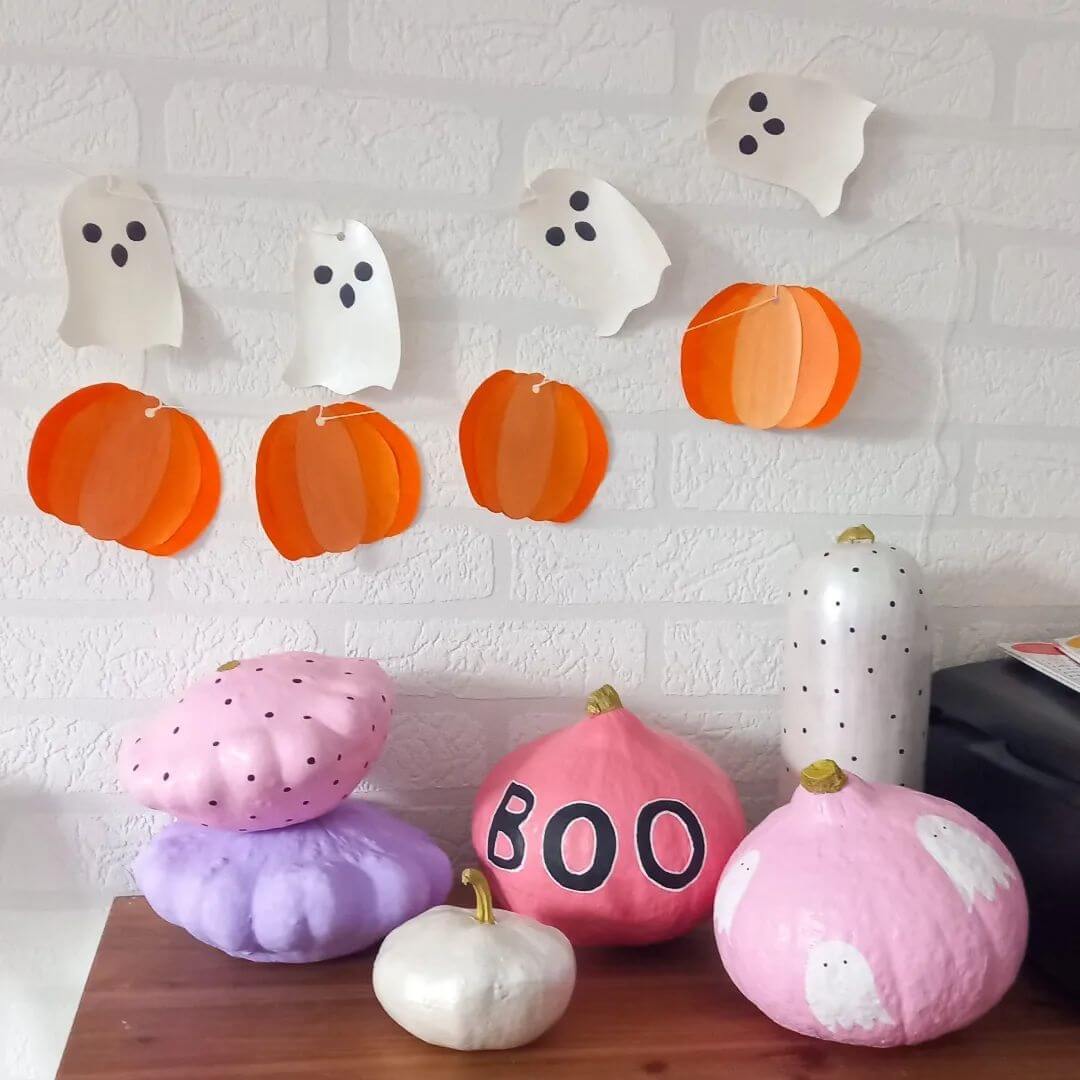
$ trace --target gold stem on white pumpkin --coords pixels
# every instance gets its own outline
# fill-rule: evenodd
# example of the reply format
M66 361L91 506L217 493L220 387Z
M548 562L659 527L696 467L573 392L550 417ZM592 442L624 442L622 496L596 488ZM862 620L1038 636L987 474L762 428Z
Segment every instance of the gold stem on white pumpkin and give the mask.
M475 917L478 922L490 925L495 925L493 914L493 901L489 884L485 876L478 868L465 868L461 876L462 883L472 887L475 893L476 905Z
M610 684L605 684L588 696L586 706L587 715L597 715L623 708L623 704L616 690Z
M814 794L824 794L833 793L841 790L847 782L847 778L845 774L836 762L830 759L822 759L812 763L803 769L800 778L801 787Z
M837 537L837 543L873 542L876 538L874 533L864 524L860 524L846 529Z

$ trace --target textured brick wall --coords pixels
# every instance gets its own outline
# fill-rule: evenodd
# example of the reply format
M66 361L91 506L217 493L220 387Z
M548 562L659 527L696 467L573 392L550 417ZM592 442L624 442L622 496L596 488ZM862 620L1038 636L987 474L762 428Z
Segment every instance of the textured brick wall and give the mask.
M285 0L0 0L0 1075L9 1080L51 1076L107 895L129 888L128 862L157 824L118 795L111 774L118 729L194 673L235 655L300 646L383 657L402 685L403 707L372 793L428 827L461 857L471 789L508 745L577 716L584 692L610 678L646 717L689 735L728 765L758 813L771 790L783 580L801 553L859 519L921 551L936 598L940 663L985 655L1000 636L1075 628L1080 597L1080 393L1080 0ZM365 395L409 429L425 461L426 503L416 528L369 551L292 566L279 559L258 531L250 485L254 448L270 416L319 399L279 380L291 346L290 269L297 230L320 215L361 217L380 233L397 278L406 347L398 391ZM178 560L155 562L91 540L33 512L21 475L32 427L46 406L77 386L115 376L190 409L210 431L226 471L223 507L204 543ZM864 378L843 418L825 433L755 433L700 421L684 406L678 382L679 330L706 297L736 279L807 281L829 290L852 315L866 343ZM68 350L55 337L64 291L55 215L77 173L134 167L164 202L185 289L185 348L142 356ZM516 527L471 505L456 458L456 420L471 388L499 365L571 379L603 410L615 454L593 510L572 528ZM723 173L709 160L701 126L710 95L729 77L760 68L795 72L806 65L881 102L840 217L823 222L795 195ZM597 339L561 289L515 248L510 212L525 176L561 164L607 176L642 205L674 257L658 299L614 339ZM950 206L963 218L960 265Z

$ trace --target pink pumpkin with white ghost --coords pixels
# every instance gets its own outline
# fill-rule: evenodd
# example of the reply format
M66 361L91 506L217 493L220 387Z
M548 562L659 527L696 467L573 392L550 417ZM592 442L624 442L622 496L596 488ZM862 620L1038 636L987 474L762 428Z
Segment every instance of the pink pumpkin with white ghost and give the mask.
M1012 857L992 830L951 802L899 786L867 783L827 760L808 766L790 802L774 812L745 838L733 855L715 893L714 930L725 969L741 992L778 1024L805 1035L845 1043L884 1047L924 1042L970 1024L999 1001L1017 974L1027 943L1028 909L1023 885Z
M394 702L392 681L376 661L330 657L317 653L294 652L229 662L188 688L178 701L127 734L120 747L119 766L121 785L141 804L206 827L244 831L272 829L317 818L344 800L370 768L384 746Z
M745 820L730 778L703 753L676 736L651 729L626 708L609 685L589 696L586 719L515 749L497 764L479 789L473 814L473 843L502 905L559 929L576 945L639 945L680 936L708 915L717 881L732 850L745 833Z

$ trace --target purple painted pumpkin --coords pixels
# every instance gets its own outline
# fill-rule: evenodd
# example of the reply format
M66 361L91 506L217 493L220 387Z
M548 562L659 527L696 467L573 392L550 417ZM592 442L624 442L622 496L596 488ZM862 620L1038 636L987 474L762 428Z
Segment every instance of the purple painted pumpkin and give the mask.
M447 857L424 832L373 806L351 800L321 818L282 829L243 834L176 822L161 832L137 858L134 869L137 884L158 916L187 930L194 937L233 956L256 961L298 963L323 960L360 951L382 938L393 928L445 899L451 884L451 866Z

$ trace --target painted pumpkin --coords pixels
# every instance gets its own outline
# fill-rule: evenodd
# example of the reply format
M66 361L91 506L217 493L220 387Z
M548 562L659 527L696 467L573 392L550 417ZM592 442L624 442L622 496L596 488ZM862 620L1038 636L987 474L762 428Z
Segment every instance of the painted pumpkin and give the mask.
M413 521L419 504L421 473L416 452L405 433L381 414L360 403L350 401L278 416L265 431L257 454L255 487L260 520L268 538L281 555L290 560L319 556L329 552L344 552L403 532Z
M473 498L481 506L514 519L529 518L536 521L568 522L586 510L605 475L609 449L602 425L588 401L574 387L533 374L501 370L490 377L476 389L461 418L459 436L462 464Z
M867 783L828 760L808 766L792 799L753 830L734 853L716 892L713 927L726 970L742 993L778 1024L802 1034L839 1042L878 1046L920 1043L970 1024L994 1005L1013 982L1025 951L1028 917L1025 892L1014 861L999 839L975 817L948 801L897 786Z
M378 808L353 799L316 820L266 832L242 834L178 822L164 829L137 858L134 869L136 883L160 918L181 927L202 942L238 958L265 962L306 963L351 954L370 946L395 927L446 898L452 878L449 860L427 835Z
M142 805L167 812L199 826L252 832L279 828L314 818L334 808L356 787L384 747L394 703L393 682L376 661L296 652L231 661L186 689L179 701L133 729L123 738L119 758L120 784Z
M730 854L745 832L745 820L731 780L709 757L676 736L651 729L626 708L609 685L589 696L586 719L515 749L495 766L477 793L472 824L472 841L499 897L511 909L561 929L575 945L642 945L680 936L708 915L717 880Z
M380 948L373 967L374 995L393 1020L416 1037L432 1044L460 1050L498 1050L521 1046L536 1039L558 1021L567 1008L575 985L576 965L572 947L562 932L511 912L494 909L488 882L478 870L466 869L461 879L476 891L476 913L450 904L432 908L391 932Z
M861 349L858 336L841 309L824 292L808 287L738 283L719 292L694 316L683 337L681 366L684 392L690 407L702 417L758 428L816 428L832 422L842 410L854 388L860 368Z
M923 784L929 706L932 644L926 591L919 565L907 551L877 540L867 526L855 526L842 533L835 545L811 554L792 575L787 605L781 749L784 769L780 782L782 798L789 798L805 762L828 757L856 770L864 779L921 788Z
M57 403L41 420L32 439L28 467L28 487L37 508L87 532L90 536L158 556L173 555L198 539L216 512L220 495L220 471L214 450L202 427L187 413L163 405L159 399L111 382L84 387Z

